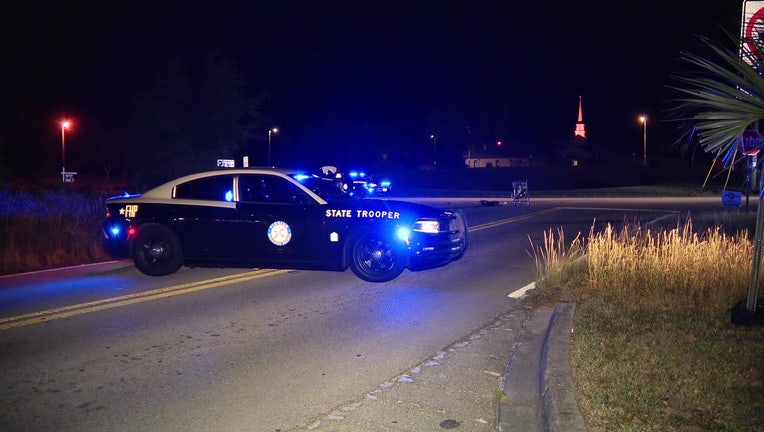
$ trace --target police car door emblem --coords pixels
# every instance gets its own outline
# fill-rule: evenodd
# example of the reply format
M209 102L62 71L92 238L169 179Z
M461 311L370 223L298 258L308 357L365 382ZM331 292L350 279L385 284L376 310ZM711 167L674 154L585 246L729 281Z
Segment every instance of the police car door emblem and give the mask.
M288 224L282 221L275 221L268 227L267 234L270 241L275 245L279 246L283 246L287 244L291 239L292 234L291 229Z

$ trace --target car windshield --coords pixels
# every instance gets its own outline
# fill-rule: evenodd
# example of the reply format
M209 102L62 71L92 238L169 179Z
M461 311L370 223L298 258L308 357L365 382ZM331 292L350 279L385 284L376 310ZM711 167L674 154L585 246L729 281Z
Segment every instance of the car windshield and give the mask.
M332 179L324 177L320 177L315 175L300 174L296 174L292 177L312 191L328 202L336 202L350 200L354 200L355 198L346 193L342 188L342 184Z

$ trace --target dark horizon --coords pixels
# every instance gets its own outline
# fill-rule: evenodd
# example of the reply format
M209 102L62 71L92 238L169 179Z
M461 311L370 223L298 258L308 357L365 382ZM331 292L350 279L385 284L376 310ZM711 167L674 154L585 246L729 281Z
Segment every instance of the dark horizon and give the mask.
M249 96L269 95L261 110L257 133L245 139L238 154L262 160L267 144L267 129L276 126L281 131L273 137L273 160L278 165L303 166L374 161L384 153L399 160L424 163L432 159L430 134L438 135L439 158L455 157L471 143L487 146L500 139L508 152L518 155L536 153L571 138L577 118L579 96L583 96L583 114L589 139L624 155L642 151L642 129L637 115L647 113L650 154L670 152L669 146L680 136L675 124L665 122L671 76L687 67L678 61L681 51L698 51L698 34L724 41L724 30L737 33L742 2L647 1L610 7L601 2L506 5L454 2L394 2L376 7L341 1L323 3L257 2L244 6L222 3L204 10L177 4L65 4L42 1L20 6L3 18L3 57L9 66L0 71L3 93L0 152L17 175L57 169L61 159L59 119L70 117L75 124L67 136L67 166L96 166L88 158L92 148L118 153L130 153L129 124L139 124L142 107L134 98L156 83L157 72L175 58L193 85L210 58L231 60Z

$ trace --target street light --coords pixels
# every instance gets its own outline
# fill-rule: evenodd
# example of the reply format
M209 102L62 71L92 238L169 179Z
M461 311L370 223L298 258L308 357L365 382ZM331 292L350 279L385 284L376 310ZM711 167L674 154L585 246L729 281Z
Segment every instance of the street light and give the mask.
M271 148L272 134L276 134L279 132L279 128L274 127L268 130L268 161L267 166L271 166Z
M433 134L431 134L430 137L431 141L432 139L434 144L433 161L433 165L436 165L437 163L437 137Z
M71 126L71 122L68 120L64 120L60 122L61 127L62 149L62 182L66 182L65 156L65 130Z
M647 117L646 115L642 115L639 117L639 121L643 124L643 166L647 166L646 147L646 133L647 121Z

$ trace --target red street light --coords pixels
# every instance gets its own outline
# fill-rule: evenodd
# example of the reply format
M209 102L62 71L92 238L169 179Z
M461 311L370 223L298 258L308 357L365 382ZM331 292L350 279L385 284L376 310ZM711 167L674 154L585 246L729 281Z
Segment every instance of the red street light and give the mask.
M65 164L65 130L71 126L71 122L67 119L60 122L61 127L62 149L62 181L66 182L65 181L65 171L66 173Z

